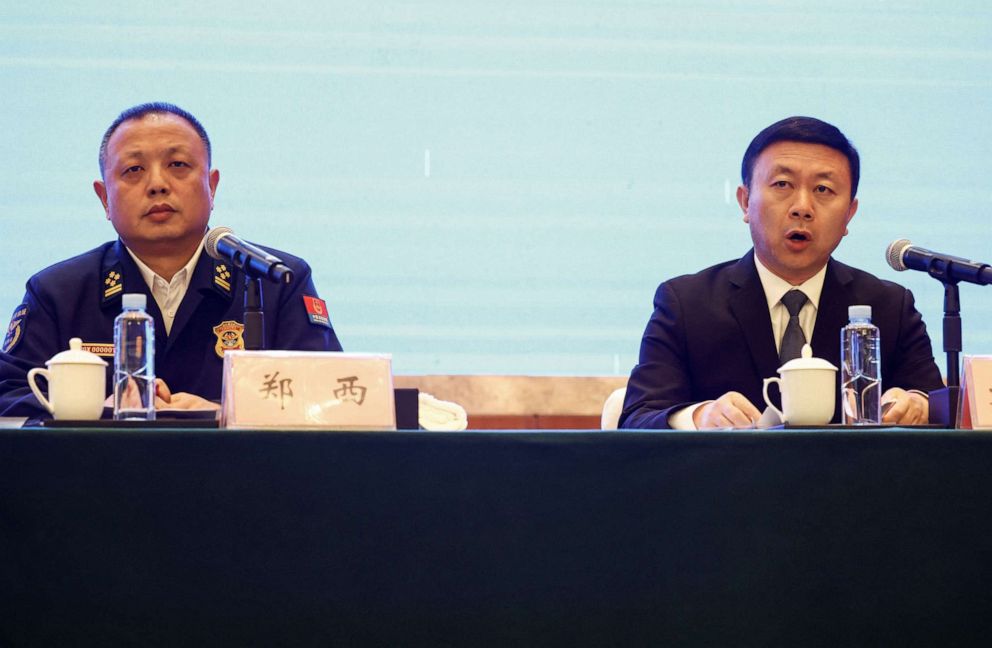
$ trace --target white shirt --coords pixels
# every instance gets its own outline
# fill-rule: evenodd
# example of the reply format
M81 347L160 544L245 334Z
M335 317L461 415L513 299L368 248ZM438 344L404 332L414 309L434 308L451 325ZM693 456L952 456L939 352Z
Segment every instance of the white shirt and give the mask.
M755 257L755 262L760 280L766 296L777 351L780 351L781 339L790 318L787 308L781 301L782 297L790 290L797 289L805 293L808 299L801 308L799 315L800 325L808 343L811 341L820 299L825 278L826 265L812 277L800 285L795 286L771 272Z
M777 351L779 350L782 336L790 318L788 311L781 299L789 290L798 289L805 293L808 298L800 310L799 316L800 324L807 341L811 341L826 271L826 265L812 277L796 287L771 272L755 255L754 259L761 284L765 294ZM668 422L673 429L688 430L696 430L692 416L696 409L712 401L704 401L683 408L669 415Z
M156 273L143 262L127 247L127 250L138 267L156 302L162 314L167 335L171 332L171 328L179 307L187 291L196 265L204 249L204 245L202 241L186 265L182 268L168 281Z

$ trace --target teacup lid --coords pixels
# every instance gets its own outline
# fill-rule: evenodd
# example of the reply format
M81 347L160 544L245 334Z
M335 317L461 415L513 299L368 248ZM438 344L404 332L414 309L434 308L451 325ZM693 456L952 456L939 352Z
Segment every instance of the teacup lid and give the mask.
M107 362L95 354L82 349L82 340L77 337L69 340L69 350L60 352L46 362L46 366L65 364L77 364L98 365L107 366Z
M827 369L837 371L837 367L822 358L813 357L812 352L812 347L808 344L804 344L801 352L802 356L789 361L777 370L780 374L785 371L798 370L821 369Z

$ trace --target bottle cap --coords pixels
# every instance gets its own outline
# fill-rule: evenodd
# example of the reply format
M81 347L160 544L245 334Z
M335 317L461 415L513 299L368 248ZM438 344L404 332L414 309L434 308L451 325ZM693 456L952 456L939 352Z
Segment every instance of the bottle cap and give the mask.
M146 309L147 301L146 295L137 293L127 293L122 296L122 305L124 309Z
M870 320L872 312L870 305L851 305L848 310L849 320L862 319Z

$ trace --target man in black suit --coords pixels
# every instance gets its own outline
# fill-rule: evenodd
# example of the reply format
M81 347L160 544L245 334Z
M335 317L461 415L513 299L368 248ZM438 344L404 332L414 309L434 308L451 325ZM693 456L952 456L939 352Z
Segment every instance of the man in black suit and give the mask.
M859 156L855 148L836 127L811 117L789 117L766 128L751 141L742 161L742 182L736 194L755 247L742 258L667 281L656 290L655 309L642 340L639 362L632 371L620 420L621 428L659 428L700 429L753 427L760 415L762 380L777 373L783 336L795 317L816 356L838 364L840 330L847 322L848 305L865 304L872 306L872 322L880 328L884 404L891 404L883 416L884 423L917 424L929 420L926 392L943 386L924 324L907 289L831 259L858 207ZM838 404L833 421L841 419ZM792 331L787 346L797 338Z

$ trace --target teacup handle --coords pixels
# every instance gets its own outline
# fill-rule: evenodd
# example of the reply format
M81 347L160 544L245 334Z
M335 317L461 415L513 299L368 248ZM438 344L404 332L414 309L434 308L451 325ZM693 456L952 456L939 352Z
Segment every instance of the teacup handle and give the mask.
M771 401L768 394L768 388L771 383L778 383L780 392L781 392L781 377L770 377L763 380L763 397L766 405L777 413L780 419L784 422L785 418L783 412L774 406Z
M48 370L43 368L32 368L27 375L27 381L29 386L36 397L49 413L54 414L54 408L50 401L46 398L37 385L35 379L37 375L42 375L50 385L50 374Z

